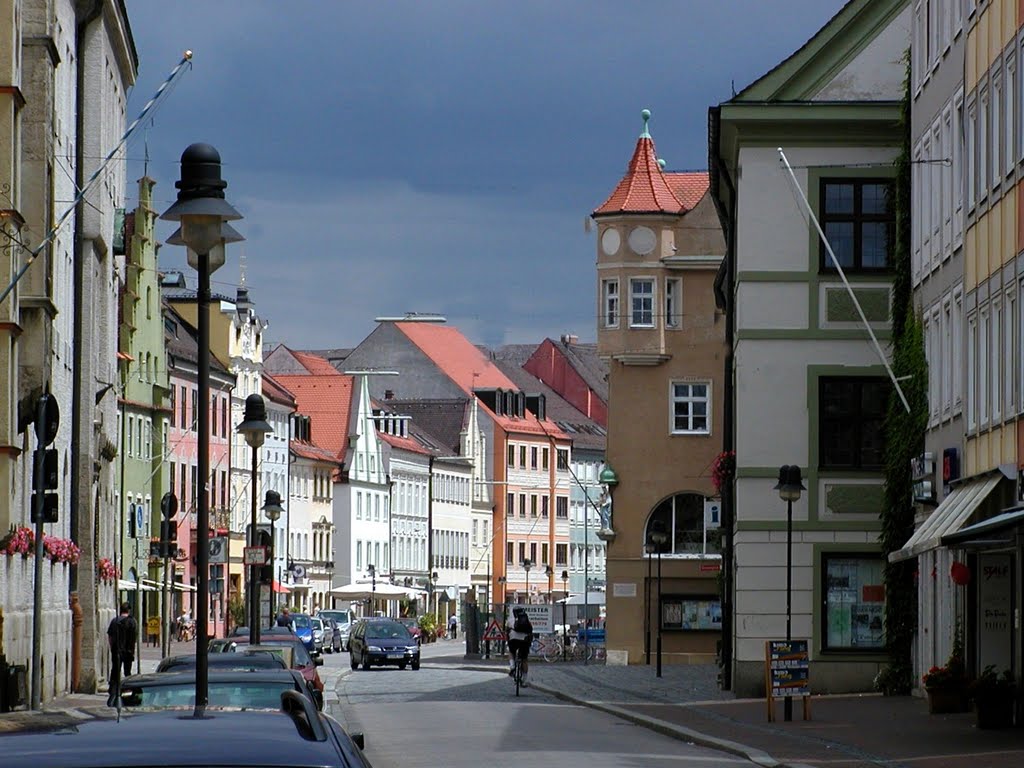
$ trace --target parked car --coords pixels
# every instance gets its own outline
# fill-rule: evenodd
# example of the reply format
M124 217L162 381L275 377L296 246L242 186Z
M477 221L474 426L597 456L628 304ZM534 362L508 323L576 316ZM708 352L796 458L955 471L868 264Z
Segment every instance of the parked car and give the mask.
M323 653L326 641L325 632L326 627L323 620L318 616L314 616L309 619L312 630L314 651L316 653Z
M342 647L341 640L341 631L336 621L329 618L321 618L324 625L324 643L323 650L327 653L334 653L340 651Z
M403 623L388 618L366 618L358 621L354 627L350 636L350 668L355 669L361 665L364 670L369 670L372 665L397 665L401 670L410 665L414 671L420 669L420 645Z
M337 766L344 768L371 768L362 751L362 734L348 734L336 720L318 711L310 698L292 690L282 694L280 708L240 710L206 707L202 717L182 716L195 711L191 708L174 708L141 712L126 710L117 718L102 710L68 712L59 710L48 712L46 717L25 718L2 736L4 768L38 768L42 766L75 766L81 768L148 768L171 765L183 768L216 765L225 768L286 764L294 767Z
M406 626L410 633L418 642L422 642L422 630L416 617L402 617L395 620Z
M208 674L208 702L210 706L221 706L280 709L281 693L286 690L293 690L308 696L317 704L318 709L323 710L323 693L314 689L296 669L235 670L227 671L216 669ZM127 707L153 707L194 706L196 677L194 670L176 671L128 676L121 683L122 706Z
M282 646L290 648L290 655L287 660L277 659L291 668L298 670L309 683L317 690L323 692L324 686L317 670L324 663L321 657L312 657L305 648L305 644L295 637L269 636L261 639L261 643L258 649L264 652L273 652L275 647ZM239 641L236 647L237 652L243 653L249 646Z
M283 661L272 653L254 651L247 653L208 653L208 668L215 668L240 671L245 670L274 669L286 669L287 667ZM157 673L176 671L194 670L196 665L196 654L186 654L167 657L160 661L157 667Z
M336 623L338 631L340 643L339 650L347 651L349 649L348 645L351 628L356 619L354 612L350 609L339 610L333 609L328 610L321 610L317 615L322 618L332 620Z
M296 613L291 615L292 619L295 636L300 639L310 654L317 654L313 632L313 627L310 615Z

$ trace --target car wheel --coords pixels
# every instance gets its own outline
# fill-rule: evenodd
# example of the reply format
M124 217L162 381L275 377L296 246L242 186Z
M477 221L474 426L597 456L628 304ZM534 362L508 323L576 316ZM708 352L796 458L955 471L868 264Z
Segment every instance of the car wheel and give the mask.
M416 671L420 669L420 664L419 660L415 660L411 663L412 671Z
M359 665L356 657L353 652L350 656L350 665L352 670L356 670Z
M370 662L370 658L368 654L362 659L362 667L364 671L369 671L371 666Z

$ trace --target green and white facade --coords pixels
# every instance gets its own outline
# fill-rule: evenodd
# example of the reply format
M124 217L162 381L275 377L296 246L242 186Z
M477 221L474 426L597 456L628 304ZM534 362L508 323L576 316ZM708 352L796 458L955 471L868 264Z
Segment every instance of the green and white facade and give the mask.
M728 255L718 279L719 301L726 306L730 350L726 364L726 450L736 450L736 481L723 494L725 524L731 524L732 547L725 582L733 607L724 638L733 688L739 696L765 693L765 643L787 638L787 506L775 488L781 465L799 464L806 490L792 508L791 637L808 641L814 692L866 691L885 660L883 558L877 541L882 500L882 425L891 384L884 365L806 210L800 190L825 229L884 354L888 353L893 214L888 193L900 140L898 121L910 27L909 3L904 0L852 0L800 50L727 102L710 109L711 188L727 238ZM799 190L780 156L780 147L792 168Z

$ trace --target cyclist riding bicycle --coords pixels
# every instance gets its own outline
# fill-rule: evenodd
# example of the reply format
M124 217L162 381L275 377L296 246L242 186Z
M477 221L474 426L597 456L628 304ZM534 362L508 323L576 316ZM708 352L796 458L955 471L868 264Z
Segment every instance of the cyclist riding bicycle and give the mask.
M533 628L524 608L516 606L513 610L513 621L508 633L509 663L509 676L513 676L515 671L515 660L517 656L521 660L522 668L521 684L525 685L528 671L528 658L531 644L534 637Z

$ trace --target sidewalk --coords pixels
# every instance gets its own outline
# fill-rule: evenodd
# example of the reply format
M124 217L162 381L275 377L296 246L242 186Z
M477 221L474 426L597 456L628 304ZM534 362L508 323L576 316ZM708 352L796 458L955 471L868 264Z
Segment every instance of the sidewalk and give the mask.
M814 766L818 768L857 768L880 765L937 768L968 765L972 768L1006 768L1024 766L1024 729L977 730L973 713L929 716L925 700L915 697L885 697L876 694L821 696L812 698L811 720L803 721L800 701L794 701L792 722L784 722L782 701L776 702L776 722L768 723L765 700L739 700L717 688L715 667L703 665L675 665L663 667L663 677L657 678L654 666L612 666L532 662L529 676L532 687L562 699L599 709L672 736L739 755L765 766ZM504 661L462 661L467 666L504 669Z

